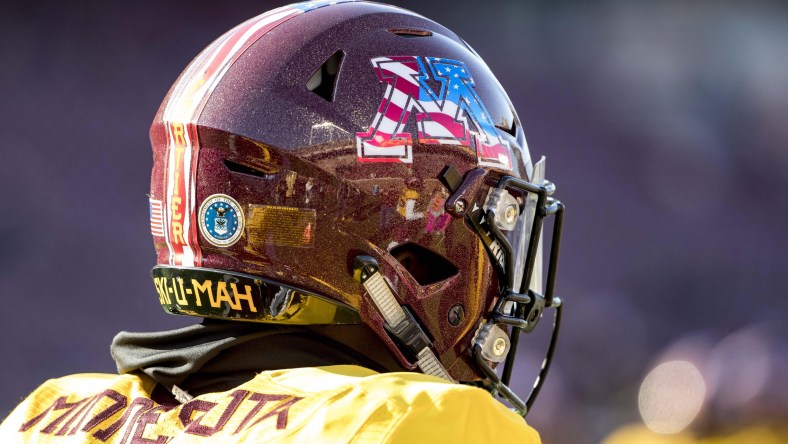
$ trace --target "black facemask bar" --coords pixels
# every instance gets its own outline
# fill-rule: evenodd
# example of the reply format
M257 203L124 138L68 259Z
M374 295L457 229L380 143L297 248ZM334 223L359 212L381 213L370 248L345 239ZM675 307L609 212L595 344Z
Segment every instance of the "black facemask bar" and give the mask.
M562 301L554 293L564 209L562 203L550 197L555 190L554 184L546 181L539 185L510 176L505 176L497 181L496 189L514 191L526 195L532 193L537 196L536 206L520 286L521 293L515 292L515 249L495 222L496 212L489 208L485 214L480 210L466 213L466 219L475 229L499 268L501 285L500 296L494 307L486 324L481 329L474 342L472 352L475 362L488 379L487 383L491 392L504 398L524 417L529 411L545 380L551 363L560 326ZM545 308L555 308L554 321L549 345L538 376L525 402L508 387L515 359L520 331L531 332L537 325ZM544 219L555 215L544 296L529 287L535 267ZM462 180L455 168L449 167L444 174L443 180L456 195L447 200L447 207L453 206L465 196L478 191L481 180L485 174L475 169ZM508 351L500 378L493 368L489 350L491 338L501 328L511 328Z

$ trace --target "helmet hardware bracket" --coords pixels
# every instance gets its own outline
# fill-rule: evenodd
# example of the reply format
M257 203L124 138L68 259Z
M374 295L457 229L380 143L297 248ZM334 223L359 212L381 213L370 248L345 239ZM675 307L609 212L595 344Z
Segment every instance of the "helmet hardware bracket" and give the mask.
M415 357L416 365L426 374L439 377L454 382L453 379L432 350L432 342L408 308L399 304L393 292L379 270L379 265L373 257L365 255L355 257L353 268L355 277L370 295L373 302L384 317L384 328L395 338L402 352L407 356Z
M461 217L465 216L470 208L472 208L473 201L485 179L486 175L486 171L482 168L477 168L467 172L464 180L454 166L450 165L445 168L441 178L442 182L445 184L452 194L447 198L444 206L446 211L456 217ZM464 202L463 204L457 205L459 202Z

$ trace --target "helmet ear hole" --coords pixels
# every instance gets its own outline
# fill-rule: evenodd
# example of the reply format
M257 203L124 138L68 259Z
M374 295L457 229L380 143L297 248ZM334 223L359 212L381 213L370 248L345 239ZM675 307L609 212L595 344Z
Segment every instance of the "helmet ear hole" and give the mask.
M445 280L457 274L458 270L457 266L443 256L415 243L405 243L392 249L390 253L411 275L420 285L424 286Z

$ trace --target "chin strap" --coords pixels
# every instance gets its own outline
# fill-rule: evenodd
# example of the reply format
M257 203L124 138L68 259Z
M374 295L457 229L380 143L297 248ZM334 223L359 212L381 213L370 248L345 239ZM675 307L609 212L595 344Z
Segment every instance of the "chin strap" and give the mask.
M416 357L416 364L423 373L455 382L432 350L432 343L426 334L407 307L400 305L388 284L379 271L378 263L370 256L357 256L355 260L354 268L355 276L361 283L384 318L384 328L398 340L403 352Z

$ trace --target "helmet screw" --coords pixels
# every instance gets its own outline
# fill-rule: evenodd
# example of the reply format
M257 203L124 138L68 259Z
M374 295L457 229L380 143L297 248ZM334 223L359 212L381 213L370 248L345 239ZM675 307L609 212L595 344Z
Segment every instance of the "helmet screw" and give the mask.
M454 305L449 311L448 315L448 319L449 323L453 326L458 326L462 320L464 316L464 310L461 305Z
M516 215L516 210L514 206L515 205L509 205L506 210L505 213L505 218L507 223L511 223L514 222Z
M493 351L496 356L502 356L506 351L506 341L502 338L498 337L495 341L493 345Z
M454 209L456 213L460 214L464 213L466 206L465 200L459 199L455 202L454 207Z

